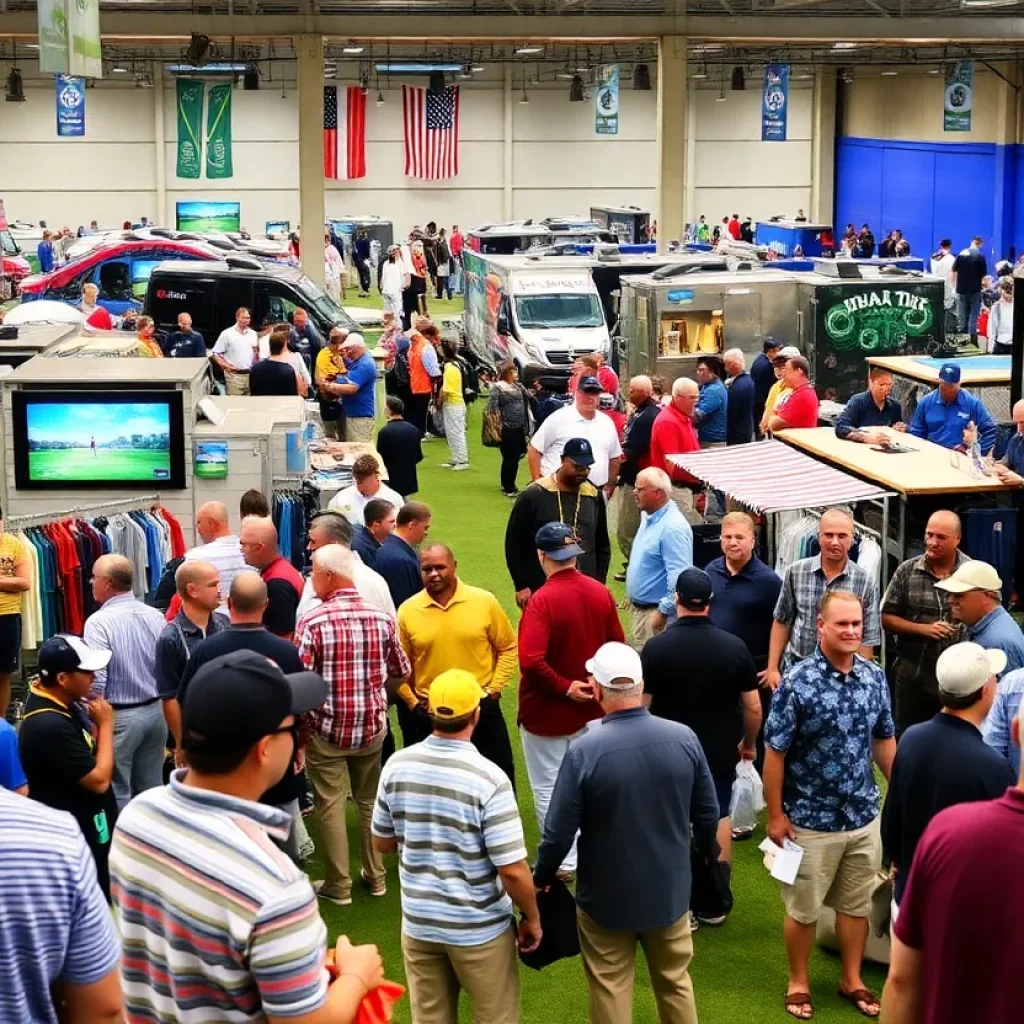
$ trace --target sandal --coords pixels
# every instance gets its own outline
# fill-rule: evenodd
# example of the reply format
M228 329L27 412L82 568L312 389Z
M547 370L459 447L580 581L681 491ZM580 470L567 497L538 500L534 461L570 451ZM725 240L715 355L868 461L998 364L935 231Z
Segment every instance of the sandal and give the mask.
M840 986L838 990L839 997L851 1003L860 1014L871 1019L877 1019L880 1014L880 1002L877 996L867 988L861 988L848 992ZM863 1007L874 1005L874 1012L870 1012Z
M785 1009L788 1014L798 1020L809 1020L813 1018L814 1009L810 993L803 991L790 992L785 995L784 1005ZM796 1009L801 1009L806 1007L811 1011L806 1014L792 1012Z

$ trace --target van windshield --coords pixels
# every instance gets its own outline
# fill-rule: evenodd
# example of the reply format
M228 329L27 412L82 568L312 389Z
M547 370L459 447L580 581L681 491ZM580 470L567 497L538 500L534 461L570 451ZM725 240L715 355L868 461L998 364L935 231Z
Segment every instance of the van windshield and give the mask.
M592 328L604 326L603 312L597 295L584 293L554 294L516 297L516 316L521 329Z
M303 295L307 297L309 301L308 305L319 314L322 319L330 324L354 327L354 323L351 317L328 295L319 289L317 285L306 275L302 275L297 282L299 288Z

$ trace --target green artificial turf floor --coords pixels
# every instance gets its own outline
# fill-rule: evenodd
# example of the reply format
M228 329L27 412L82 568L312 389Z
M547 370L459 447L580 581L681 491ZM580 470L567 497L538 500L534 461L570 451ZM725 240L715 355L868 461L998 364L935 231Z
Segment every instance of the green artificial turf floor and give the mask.
M701 928L694 937L695 954L691 969L701 1024L752 1024L792 1020L781 1007L787 978L782 933L783 911L777 884L768 877L757 848L765 833L759 828L752 839L734 845L734 910L722 929ZM469 409L470 470L456 475L439 467L449 454L445 441L438 439L425 444L418 499L426 501L434 511L430 538L448 543L456 553L460 577L495 593L515 623L519 619L503 557L503 536L510 505L498 486L499 453L480 446L481 401ZM354 942L374 942L381 949L388 977L404 982L400 944L400 901L395 856L388 856L388 895L375 899L356 882L353 906L341 908L321 900L321 908L332 941L343 931ZM538 973L521 967L521 1020L526 1024L579 1024L587 1019L586 983L579 958L560 962ZM835 994L840 972L837 956L816 950L812 959L811 973L816 1022L853 1022L862 1018ZM501 701L515 752L520 809L532 863L538 840L538 828L516 728L516 692L513 684ZM633 1021L657 1021L654 1001L640 951ZM354 878L358 879L356 811L349 805L349 828ZM880 994L885 973L874 965L865 965L865 982ZM407 997L397 1005L395 1021L412 1021ZM322 864L316 858L308 865L312 878L323 877ZM472 1020L467 1001L463 997L460 1021ZM523 461L518 484L524 487L529 478ZM316 838L315 815L306 820ZM614 593L621 598L621 584L612 584ZM400 744L400 734L393 719L392 726ZM642 863L624 869L642 871Z

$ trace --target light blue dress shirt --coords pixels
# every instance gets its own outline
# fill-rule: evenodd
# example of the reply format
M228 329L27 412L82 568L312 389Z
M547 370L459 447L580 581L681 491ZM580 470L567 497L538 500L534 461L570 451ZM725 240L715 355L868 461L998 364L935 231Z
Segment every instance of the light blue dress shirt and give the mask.
M1024 635L1012 616L1002 607L998 606L967 630L969 640L987 649L998 649L1003 651L1007 658L1006 674L1024 667Z
M642 513L640 526L632 546L627 572L626 591L630 602L642 605L657 605L662 614L671 618L675 613L675 586L680 573L693 565L693 536L691 527L675 503L671 501L652 514Z
M1014 774L1019 777L1021 760L1021 750L1014 742L1012 736L1011 723L1019 713L1024 692L1024 669L1005 673L999 682L995 701L982 727L982 733L986 744L1006 758Z

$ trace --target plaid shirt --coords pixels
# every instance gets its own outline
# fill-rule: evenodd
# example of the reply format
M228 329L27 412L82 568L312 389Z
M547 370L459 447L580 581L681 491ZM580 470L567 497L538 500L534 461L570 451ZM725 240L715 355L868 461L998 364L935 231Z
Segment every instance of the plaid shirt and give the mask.
M931 570L925 555L903 561L895 571L882 601L882 614L894 615L915 623L931 623L939 620L949 622L948 595L934 587L938 579ZM956 633L947 640L934 640L907 634L895 634L896 660L896 673L902 678L921 684L928 693L937 694L935 668L938 657L946 648L965 639L964 627L960 623ZM953 571L970 559L964 553L957 551Z
M317 733L340 749L364 749L384 730L388 703L385 685L389 677L405 678L410 673L410 662L397 640L395 620L387 614L365 603L354 589L343 589L303 617L296 628L296 642L300 658L306 667L321 674L328 684L328 697L322 708L310 713L311 724Z
M817 614L823 597L827 590L852 592L861 598L864 619L863 642L865 646L878 647L881 640L878 589L875 580L862 568L849 560L841 573L827 582L819 555L794 562L786 571L774 614L774 620L792 626L785 654L785 665L810 657L817 645Z

